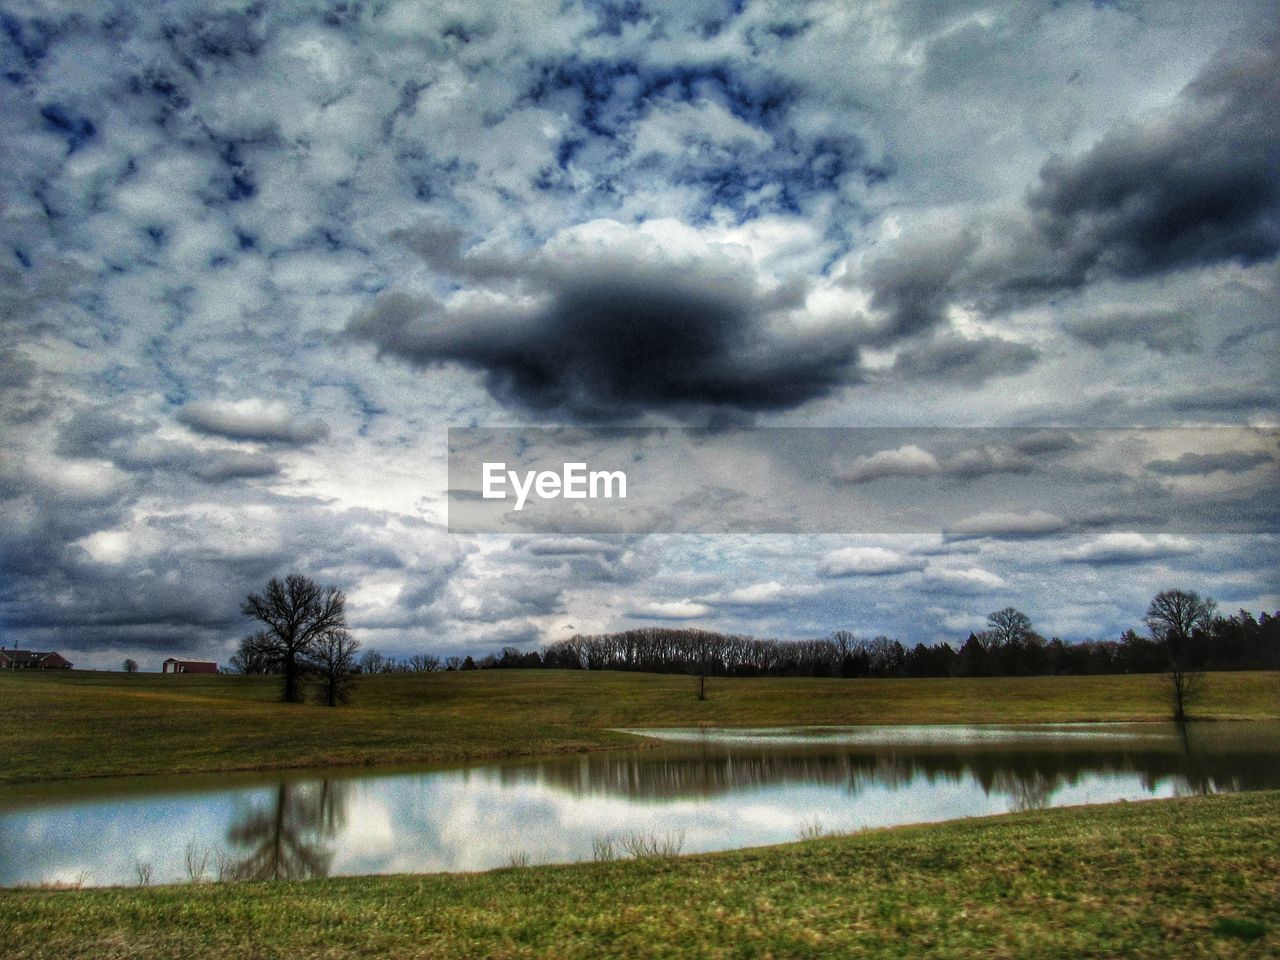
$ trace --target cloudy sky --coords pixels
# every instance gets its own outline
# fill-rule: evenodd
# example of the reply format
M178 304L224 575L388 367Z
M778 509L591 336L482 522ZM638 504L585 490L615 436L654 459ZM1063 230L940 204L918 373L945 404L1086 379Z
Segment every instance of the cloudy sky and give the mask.
M1046 635L1104 638L1138 622L1153 592L1175 585L1211 594L1226 608L1280 609L1280 538L1265 517L1228 536L1145 523L1090 529L1051 509L979 510L962 530L786 535L459 535L447 529L447 429L496 426L967 427L1059 428L1233 426L1232 439L1136 452L1128 482L1156 502L1191 487L1209 496L1233 484L1259 504L1275 491L1280 228L1280 8L1275 2L633 3L2 3L0 7L0 231L0 642L61 650L83 667L193 653L225 660L246 630L238 604L271 575L296 569L346 589L356 635L389 654L478 652L660 621L796 638L841 628L918 640L961 639L996 607L1019 605ZM962 504L966 480L1063 454L1053 443L940 450L897 440L845 462L842 483L891 483L947 474Z

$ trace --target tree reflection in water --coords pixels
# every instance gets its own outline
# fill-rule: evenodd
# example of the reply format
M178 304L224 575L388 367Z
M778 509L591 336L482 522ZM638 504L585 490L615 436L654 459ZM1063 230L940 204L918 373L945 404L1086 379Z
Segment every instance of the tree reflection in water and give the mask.
M295 783L281 782L268 803L251 805L228 829L228 842L241 853L231 861L228 871L229 878L243 880L291 880L328 876L333 854L328 844L345 823L350 784L325 778L317 782Z
M1092 741L1073 734L1025 741L954 743L837 744L677 742L636 754L604 753L589 755L569 763L558 761L502 767L496 773L506 786L535 782L578 796L607 796L654 802L696 799L708 800L743 790L791 784L842 784L851 798L873 789L907 791L924 784L974 782L986 795L1007 797L1013 810L1037 809L1052 805L1056 792L1097 778L1136 776L1150 793L1166 782L1176 794L1280 787L1280 768L1263 760L1277 755L1280 743L1271 733L1266 741L1242 741L1226 724L1207 726L1140 725L1120 736L1101 734Z

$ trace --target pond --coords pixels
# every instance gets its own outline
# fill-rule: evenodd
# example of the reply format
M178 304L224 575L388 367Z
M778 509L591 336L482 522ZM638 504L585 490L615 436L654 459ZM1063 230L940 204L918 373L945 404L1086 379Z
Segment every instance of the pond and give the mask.
M634 730L662 741L657 747L528 761L410 770L355 770L96 781L0 789L0 885L128 885L207 879L272 879L343 875L481 870L521 863L567 862L635 852L637 846L690 853L792 841L807 835L967 817L1044 807L1280 787L1280 723L1084 724L1041 726L906 726L734 730Z

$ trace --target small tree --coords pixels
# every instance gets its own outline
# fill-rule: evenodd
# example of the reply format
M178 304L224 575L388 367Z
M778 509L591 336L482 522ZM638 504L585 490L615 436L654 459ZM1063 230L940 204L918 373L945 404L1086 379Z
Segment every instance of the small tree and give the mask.
M316 641L310 658L316 674L318 698L330 707L349 702L351 693L356 683L356 653L360 645L345 629L336 628L324 632Z
M1180 721L1186 719L1186 710L1198 699L1203 687L1203 674L1193 668L1191 644L1194 631L1207 629L1212 619L1216 606L1213 600L1201 597L1193 591L1168 590L1160 593L1153 599L1146 614L1145 621L1154 639L1163 646L1168 660L1168 684L1174 708L1174 719Z
M280 664L284 678L282 698L285 702L300 702L302 698L301 679L307 660L322 636L331 631L345 629L345 595L335 587L322 588L309 578L298 574L290 574L283 581L273 577L262 594L250 594L241 609L244 614L266 625L266 629L255 635L255 643L264 654Z
M127 657L123 662L123 667L124 671L131 674L138 672L139 666L136 660Z

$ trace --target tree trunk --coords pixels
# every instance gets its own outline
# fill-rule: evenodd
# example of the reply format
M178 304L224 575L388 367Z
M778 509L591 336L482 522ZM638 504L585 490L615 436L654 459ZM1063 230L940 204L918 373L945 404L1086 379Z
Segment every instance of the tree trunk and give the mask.
M296 703L301 701L298 666L294 655L288 655L284 662L284 702Z

